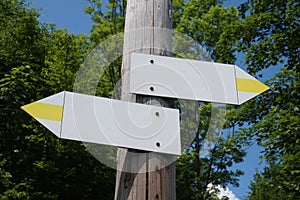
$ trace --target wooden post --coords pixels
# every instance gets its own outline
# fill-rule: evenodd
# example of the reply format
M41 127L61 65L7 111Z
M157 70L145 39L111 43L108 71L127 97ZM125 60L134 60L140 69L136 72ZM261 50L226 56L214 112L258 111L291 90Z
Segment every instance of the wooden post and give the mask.
M172 0L127 0L127 5L125 25L123 58L122 63L122 100L131 101L159 106L172 107L173 104L171 100L162 98L142 96L134 96L129 94L129 86L130 56L131 52L136 52L159 55L171 55L172 36L170 31L172 27L171 15L172 5ZM116 181L115 200L176 200L176 194L175 163L169 164L174 158L174 156L155 153L145 152L134 150L118 148L118 153L117 174Z

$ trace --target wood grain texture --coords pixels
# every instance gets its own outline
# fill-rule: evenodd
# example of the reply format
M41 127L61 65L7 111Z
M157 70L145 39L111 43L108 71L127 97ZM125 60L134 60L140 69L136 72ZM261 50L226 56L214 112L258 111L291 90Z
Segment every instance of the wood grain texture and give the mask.
M131 95L129 92L130 53L135 52L159 55L171 55L172 35L171 29L172 25L171 16L172 0L127 0L127 8L125 24L123 57L122 64L122 100L167 107L173 107L172 100L163 98ZM174 157L170 155L146 152L128 149L119 148L118 153L115 200L176 200L175 181L175 163L166 166Z

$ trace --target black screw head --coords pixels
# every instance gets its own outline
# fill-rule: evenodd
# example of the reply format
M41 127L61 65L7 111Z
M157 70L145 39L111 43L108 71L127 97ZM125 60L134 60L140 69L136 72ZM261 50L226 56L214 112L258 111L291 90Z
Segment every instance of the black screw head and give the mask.
M160 147L161 144L159 143L161 142L157 142L156 145L158 147Z

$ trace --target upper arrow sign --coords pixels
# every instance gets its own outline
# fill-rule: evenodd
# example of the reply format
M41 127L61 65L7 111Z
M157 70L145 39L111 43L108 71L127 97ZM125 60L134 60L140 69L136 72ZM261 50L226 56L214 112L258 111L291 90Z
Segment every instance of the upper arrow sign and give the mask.
M217 63L175 58L143 54L133 53L131 59L130 86L130 91L131 93L185 99L220 103L233 104L239 105L245 102L270 88L268 87L235 65L223 64Z
M61 138L108 145L131 148L177 155L181 154L180 134L179 121L179 110L147 105L138 104L98 97L68 92L62 92L22 107L23 109L57 136Z

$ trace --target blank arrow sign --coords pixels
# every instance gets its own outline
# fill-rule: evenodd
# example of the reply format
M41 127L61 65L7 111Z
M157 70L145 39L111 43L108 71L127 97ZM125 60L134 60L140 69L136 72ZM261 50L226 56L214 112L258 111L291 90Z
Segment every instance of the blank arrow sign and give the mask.
M69 92L62 92L24 106L21 108L28 113L52 132L58 137L61 138L86 142L137 149L179 155L181 154L179 119L179 110L132 103Z
M143 54L133 53L131 57L130 88L130 93L158 96L211 102L231 104L235 104L239 105L245 102L263 92L269 89L268 87L235 65L207 62L193 60Z

